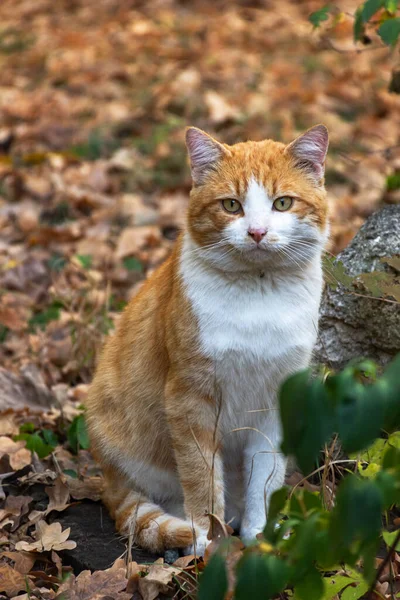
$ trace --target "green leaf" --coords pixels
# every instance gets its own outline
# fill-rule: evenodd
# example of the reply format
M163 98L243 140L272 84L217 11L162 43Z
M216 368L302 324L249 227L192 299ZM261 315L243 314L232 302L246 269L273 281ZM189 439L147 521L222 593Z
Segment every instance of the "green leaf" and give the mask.
M54 448L59 444L58 436L55 433L55 432L49 429L44 429L40 432L46 443Z
M343 592L341 596L341 600L358 600L364 597L365 593L369 590L369 584L364 581L359 581L356 585L352 585L347 587Z
M384 531L382 535L384 540L388 547L391 547L394 543L399 533L399 531L397 530L392 532ZM398 541L395 548L396 552L400 552L400 541Z
M61 254L55 253L48 259L47 263L50 269L56 272L61 272L67 263L67 259L63 256Z
M320 9L310 14L308 19L311 24L312 24L314 28L318 28L322 22L323 22L329 19L330 6L331 5L327 4Z
M391 174L387 176L386 181L386 187L387 191L394 191L398 189L400 189L400 172L396 170L396 172Z
M224 557L216 553L212 556L200 578L197 598L200 600L210 600L211 598L217 600L223 600L228 589L228 581Z
M400 33L400 18L398 17L396 18L392 18L385 21L378 29L378 33L384 43L388 45L393 46L397 43Z
M255 552L251 552L244 555L238 565L237 574L237 583L234 598L236 600L265 600L273 597L280 592L284 590L287 584L289 576L289 567L284 561L277 557L272 555L259 554ZM207 599L215 598L211 595Z
M283 384L280 389L279 395L280 411L283 433L282 451L287 455L292 454L296 457L299 467L304 473L308 473L313 469L320 450L333 432L333 419L332 406L327 397L323 383L317 379L310 381L310 373L307 369L288 378Z
M26 448L31 451L36 453L41 460L50 454L53 451L54 447L50 445L45 443L41 436L37 432L32 434L26 433L21 434L14 437L15 441L22 440L26 441Z
M383 400L385 411L383 427L385 431L394 431L400 429L400 379L398 375L400 371L400 353L387 367L383 375L374 386L378 395L378 392Z
M50 321L57 320L60 318L60 307L58 304L54 304L43 311L38 313L32 317L29 321L29 325L34 328L37 327L44 329L45 327Z
M269 504L267 523L264 532L266 539L270 539L271 534L274 538L276 536L272 535L276 532L275 524L279 514L284 507L287 499L288 491L286 488L280 488L274 492L271 496Z
M20 433L31 433L35 431L35 425L31 422L27 422L23 424L22 424L19 429Z
M90 255L76 255L76 257L79 262L84 269L90 269L92 265L92 256Z
M74 452L77 453L80 448L84 449L88 449L90 445L90 442L86 426L85 418L83 414L82 414L75 417L70 426L67 433L67 438L70 445Z
M370 445L379 435L384 416L384 408L383 403L372 386L365 386L355 380L351 369L345 369L342 373L327 380L327 385L334 396L337 404L337 424L335 428L340 437L345 452L355 452L363 449Z
M324 269L325 279L327 283L331 289L337 289L339 284L343 285L346 288L351 288L353 284L353 279L346 271L343 262L333 257L326 255L323 258L323 265Z
M2 324L0 324L0 343L4 343L7 337L9 330L10 329Z
M142 273L143 271L143 265L136 257L130 256L123 258L123 264L125 268L129 271L132 271Z
M364 22L362 16L362 5L357 8L355 15L354 21L353 30L354 41L356 42L360 40L361 39L364 32Z
M324 594L321 600L333 600L339 592L345 591L349 588L360 595L354 595L354 600L362 596L368 588L368 585L363 582L361 574L357 580L353 578L345 575L333 575L332 577L324 578L325 590ZM341 598L345 597L342 594Z
M394 14L395 14L398 6L398 0L385 0L384 4L385 8L389 13Z
M71 469L64 469L63 472L66 475L70 476L72 478L76 479L78 478L78 474L75 470Z
M362 8L362 19L364 23L368 22L371 17L383 6L384 2L384 0L366 0Z
M320 574L316 568L311 568L294 586L294 596L295 600L320 600L323 596L325 589L325 584Z
M374 482L367 479L360 479L354 476L347 476L340 485L336 500L336 504L332 512L332 518L330 524L330 533L334 548L349 547L355 541L366 543L378 536L381 528L381 514L383 507L383 496L378 487Z

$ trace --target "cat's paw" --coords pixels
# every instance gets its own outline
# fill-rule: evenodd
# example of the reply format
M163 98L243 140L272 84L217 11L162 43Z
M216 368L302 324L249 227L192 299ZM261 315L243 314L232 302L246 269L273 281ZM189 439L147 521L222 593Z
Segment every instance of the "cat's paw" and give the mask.
M197 531L196 536L195 543L184 550L186 555L192 554L199 558L204 556L204 553L206 548L210 542L207 537L207 531L203 530L199 530L201 531Z

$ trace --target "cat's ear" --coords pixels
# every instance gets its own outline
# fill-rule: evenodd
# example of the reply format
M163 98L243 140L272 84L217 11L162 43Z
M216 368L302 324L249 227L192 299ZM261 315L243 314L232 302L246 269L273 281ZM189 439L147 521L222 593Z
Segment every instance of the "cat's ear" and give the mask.
M328 148L329 138L327 128L321 124L313 127L297 138L290 144L286 147L286 152L292 155L295 161L295 165L304 170L320 184L324 176L325 160Z
M214 169L223 156L230 155L229 150L216 140L200 129L193 127L189 127L186 131L186 141L190 162L192 178L195 185L199 185L203 183L207 174Z

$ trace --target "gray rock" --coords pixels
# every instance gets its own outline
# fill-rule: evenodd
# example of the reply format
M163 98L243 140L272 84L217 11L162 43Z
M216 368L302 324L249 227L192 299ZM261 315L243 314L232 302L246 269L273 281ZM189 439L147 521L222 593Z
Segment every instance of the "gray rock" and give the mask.
M324 292L320 311L319 332L319 339L314 352L315 362L326 364L335 369L343 368L350 360L360 358L370 358L383 365L389 362L400 350L400 304L355 295L340 284L334 291L327 285ZM400 205L387 206L375 213L366 221L348 247L337 257L343 264L347 273L351 276L374 271L384 271L395 273L393 269L380 261L381 258L400 255ZM369 295L361 290L361 294Z
M77 547L72 550L63 550L63 562L72 566L76 574L87 569L94 571L109 568L117 558L125 554L127 547L127 540L116 532L114 524L105 507L99 502L84 501L76 505L73 505L63 512L54 514L51 519L61 523L63 529L70 527L71 531L69 538L77 543ZM140 564L154 562L159 556L133 546L132 551L132 559Z

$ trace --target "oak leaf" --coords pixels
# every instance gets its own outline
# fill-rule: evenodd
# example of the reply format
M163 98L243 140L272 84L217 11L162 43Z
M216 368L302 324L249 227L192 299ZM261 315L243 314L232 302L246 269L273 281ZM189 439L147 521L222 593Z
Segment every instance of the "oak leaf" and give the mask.
M156 561L149 569L148 574L143 578L139 579L138 585L140 594L144 600L154 600L158 597L160 593L166 594L171 590L170 585L172 582L174 576L179 573L179 569L176 569L172 566L166 565L162 562ZM164 559L158 559L161 561Z
M0 565L0 592L4 592L10 597L14 597L18 592L22 590L26 590L27 584L27 576L20 573L7 564Z
M36 531L35 533L36 541L31 543L25 541L21 541L16 544L16 550L33 551L43 552L45 551L56 550L73 549L76 547L76 543L71 540L67 541L70 533L70 528L68 528L63 531L60 523L56 522L49 525L44 521L39 521L36 526Z
M97 571L92 574L89 570L83 571L76 577L72 576L65 582L60 587L56 598L60 600L66 598L69 600L102 600L106 598L109 600L131 600L132 595L128 593L124 593L127 583L125 572L125 567L115 570Z
M32 456L30 451L25 448L25 441L19 441L15 442L9 438L5 436L2 437L0 437L0 457L6 454L9 456L10 465L13 470L17 471L30 464L31 464Z
M69 486L62 480L65 479L59 476L55 481L53 486L49 486L45 488L45 491L49 497L49 504L45 512L46 515L54 510L60 512L64 510L70 506L68 502L70 497Z

